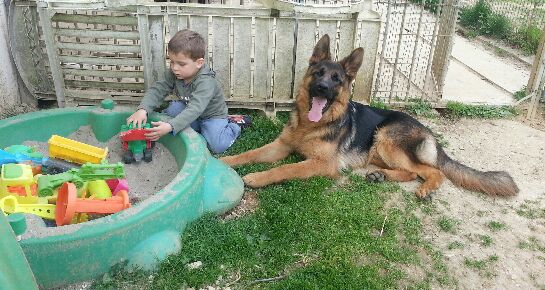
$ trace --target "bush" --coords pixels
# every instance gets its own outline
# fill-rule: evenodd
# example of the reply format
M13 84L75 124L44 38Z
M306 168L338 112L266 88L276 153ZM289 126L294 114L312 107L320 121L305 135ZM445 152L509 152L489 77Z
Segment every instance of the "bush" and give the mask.
M470 7L465 7L461 9L460 14L460 24L465 27L479 31L481 31L481 28L487 24L489 19L492 14L492 10L489 4L484 0L479 0L474 6Z
M534 25L528 25L530 26L525 26L516 31L509 40L510 43L518 47L528 54L535 54L537 51L542 34L542 30L538 27Z
M512 29L510 20L505 16L500 14L494 13L489 17L487 22L485 26L481 29L481 33L484 35L492 36L499 39L506 39L510 36Z

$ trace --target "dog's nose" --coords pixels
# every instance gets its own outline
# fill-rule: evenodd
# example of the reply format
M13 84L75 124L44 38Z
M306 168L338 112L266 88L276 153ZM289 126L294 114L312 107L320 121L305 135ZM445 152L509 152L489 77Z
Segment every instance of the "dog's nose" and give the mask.
M322 82L318 84L317 87L318 90L323 92L328 90L328 87L326 83Z

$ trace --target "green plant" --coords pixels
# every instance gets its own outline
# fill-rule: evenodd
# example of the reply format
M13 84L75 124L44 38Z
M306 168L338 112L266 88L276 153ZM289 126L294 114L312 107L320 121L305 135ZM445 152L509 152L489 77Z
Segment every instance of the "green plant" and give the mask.
M434 116L432 112L433 108L430 102L424 99L409 99L405 108L408 112L412 114L417 116L432 117Z
M390 109L389 105L385 103L382 99L372 99L370 105L372 107L378 108L381 109Z
M513 95L516 100L520 100L525 97L526 97L526 86L523 86L520 90L515 92Z
M503 229L507 226L504 223L495 221L490 221L487 225L489 229L491 229L493 231L498 231Z
M456 242L453 242L448 245L448 249L450 250L455 249L460 249L464 248L464 244L458 241L454 241Z
M516 115L516 111L514 107L508 106L499 106L473 105L469 105L457 102L448 102L446 108L450 116L459 118L463 117L474 118L484 118L488 119L497 118L503 118L510 117Z
M469 268L471 268L476 270L480 273L478 274L488 277L490 277L494 275L491 270L493 264L495 264L499 259L500 258L496 255L492 255L488 257L488 258L480 260L476 259L465 258L464 260L464 264Z
M481 241L480 244L485 247L487 247L493 244L493 240L490 236L486 235L481 235L479 236Z
M542 34L542 29L535 25L526 25L516 30L510 37L508 41L512 44L521 49L527 54L535 54L537 51Z
M493 13L493 14L489 16L486 23L481 27L481 33L484 35L492 36L498 39L506 39L510 36L512 29L511 21L505 16L497 13Z
M456 227L459 223L459 221L446 217L441 217L438 222L438 224L439 228L443 231L452 233L456 232Z
M489 17L492 15L492 10L489 4L484 0L478 0L476 4L470 7L463 7L460 12L460 24L465 27L481 32L481 29L487 25Z

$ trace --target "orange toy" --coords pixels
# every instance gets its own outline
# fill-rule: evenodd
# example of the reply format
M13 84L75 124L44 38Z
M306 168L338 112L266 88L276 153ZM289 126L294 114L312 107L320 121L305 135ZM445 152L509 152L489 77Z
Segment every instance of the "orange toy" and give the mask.
M77 188L73 183L65 182L60 188L58 192L55 219L57 226L60 226L70 224L75 213L104 214L112 214L130 207L129 197L127 191L123 190L119 191L116 196L102 200L82 199L77 197Z

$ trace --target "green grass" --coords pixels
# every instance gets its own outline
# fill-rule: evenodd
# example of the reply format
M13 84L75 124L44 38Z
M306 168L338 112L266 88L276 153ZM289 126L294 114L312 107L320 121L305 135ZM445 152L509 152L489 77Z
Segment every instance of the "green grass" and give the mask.
M495 275L493 272L493 266L499 261L499 257L496 255L492 255L488 257L488 258L480 260L476 259L465 258L464 263L467 267L478 271L479 275L486 277L491 277Z
M394 289L401 284L419 288L429 288L434 281L442 285L453 283L444 264L442 254L421 240L422 224L414 213L422 204L410 193L402 192L396 183L369 184L361 177L349 174L347 182L337 186L332 179L320 177L303 180L294 180L256 190L260 205L255 212L233 220L226 221L214 216L208 215L189 225L182 236L182 251L163 262L155 274L139 271L128 273L123 270L113 271L108 278L95 283L93 287L99 289L133 288L135 284L141 289L178 289L189 287L197 289L211 285L236 289L317 289L338 288L341 284L343 289ZM260 115L253 114L254 125L243 132L242 136L226 154L230 155L263 145L273 140L279 134L288 114L280 114L277 122ZM236 169L240 175L270 168L271 164L247 165ZM403 265L413 265L424 269L428 274L424 279L412 277L404 269L410 268ZM185 266L196 261L202 262L201 268L190 270ZM300 158L292 155L284 162L297 162ZM431 265L422 262L423 258L432 261ZM396 202L388 203L393 198Z
M460 222L456 220L451 218L445 217L441 217L438 222L438 225L441 230L445 232L454 233L457 231L457 226L459 223Z
M450 250L456 249L460 249L464 248L464 244L458 241L454 241L449 244L447 248Z
M480 118L489 119L506 118L511 117L517 114L515 108L508 106L499 106L473 105L469 105L457 102L448 102L446 107L448 115L456 118L460 118L464 117L469 118Z
M433 108L430 102L426 100L422 99L409 99L406 106L405 105L405 110L409 113L413 115L420 116L422 116L430 118L435 116L433 113Z
M513 96L516 100L520 100L527 96L526 91L526 86L523 86L520 90L515 92L513 95Z
M487 225L490 230L494 231L498 231L502 230L506 228L506 225L504 223L495 221L490 221Z
M493 240L490 236L486 235L479 235L480 240L480 244L484 247L488 247L492 245L493 244Z

